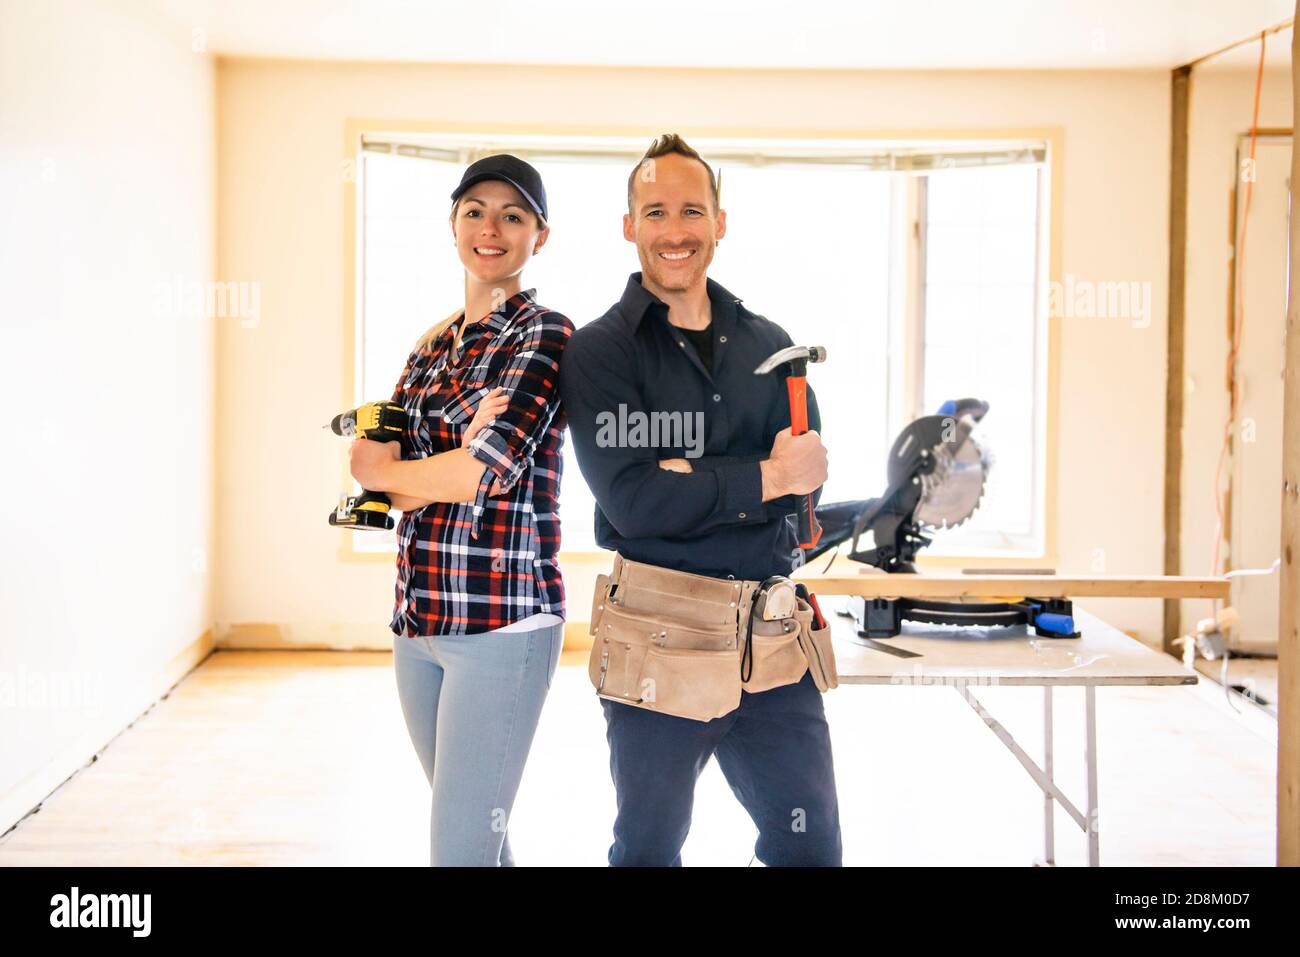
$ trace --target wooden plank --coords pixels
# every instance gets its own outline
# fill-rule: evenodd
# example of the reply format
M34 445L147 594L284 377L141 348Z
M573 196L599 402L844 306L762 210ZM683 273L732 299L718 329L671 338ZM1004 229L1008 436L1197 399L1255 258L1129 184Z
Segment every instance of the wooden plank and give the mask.
M1039 598L1126 597L1227 599L1231 583L1226 579L1171 576L1150 577L1106 576L1079 577L1026 575L972 576L944 574L891 574L873 573L821 575L812 573L796 573L796 578L807 583L817 594L896 598L900 597L951 598L997 598L1013 596L1031 596Z
M1171 137L1167 349L1164 488L1164 517L1165 533L1163 567L1166 576L1177 576L1181 570L1181 475L1183 451L1185 288L1188 170L1188 122L1191 76L1191 66L1173 70L1171 82ZM1164 603L1162 646L1167 653L1177 654L1175 642L1181 633L1181 606L1178 600L1169 597Z
M1231 51L1246 45L1260 42L1260 33L1254 33L1249 36L1238 40L1219 49L1201 56L1187 64L1186 69L1190 69ZM1263 30L1263 34L1270 35L1291 28L1294 24L1294 16Z
M1297 718L1300 696L1300 574L1295 561L1300 555L1300 373L1300 306L1297 302L1295 284L1300 266L1300 241L1290 243L1290 268L1285 342L1281 548L1278 695L1277 865L1300 866L1300 722ZM1300 35L1293 32L1292 45L1293 125L1300 130L1300 75L1294 66L1300 58ZM1291 208L1291 236L1300 236L1300 210L1294 202ZM1300 183L1300 161L1293 148L1291 184Z

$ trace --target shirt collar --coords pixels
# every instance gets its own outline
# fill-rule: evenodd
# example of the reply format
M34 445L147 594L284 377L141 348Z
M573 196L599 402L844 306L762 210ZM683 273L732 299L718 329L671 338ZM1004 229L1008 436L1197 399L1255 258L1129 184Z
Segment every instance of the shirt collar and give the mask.
M462 335L462 343L466 334L476 331L480 332L488 330L498 333L506 329L527 309L535 304L535 287L521 291L508 299L498 308L488 313L481 323L477 323L472 327L468 327ZM464 310L460 309L456 315L456 320L449 324L440 337L450 342L455 334L456 321L463 319Z
M505 301L499 309L495 309L488 314L483 321L484 326L499 333L509 327L520 314L534 304L536 291L534 287L519 292Z
M642 285L642 272L637 271L631 274L619 303L619 311L630 325L632 332L636 331L646 314L653 308L662 309L666 318L667 305ZM706 290L716 316L719 305L735 307L743 301L712 279L706 279Z
M509 328L519 316L535 304L535 287L521 291L505 301L499 309L494 309L480 322L466 328L461 337L461 349L453 357L449 351L454 340L457 322L463 321L464 309L458 310L453 319L428 347L435 354L441 352L445 353L453 363L459 362L470 337L491 331L494 336Z

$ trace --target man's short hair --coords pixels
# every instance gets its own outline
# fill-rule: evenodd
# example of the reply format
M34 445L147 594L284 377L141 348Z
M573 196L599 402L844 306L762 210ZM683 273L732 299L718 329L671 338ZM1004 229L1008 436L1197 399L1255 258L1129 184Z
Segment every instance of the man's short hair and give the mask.
M714 212L719 209L719 196L717 180L713 170L697 151L676 133L665 133L654 139L629 176L627 190L629 214L633 212L633 192L634 184L645 163L665 155L675 153L695 160L701 163L707 171L713 200Z

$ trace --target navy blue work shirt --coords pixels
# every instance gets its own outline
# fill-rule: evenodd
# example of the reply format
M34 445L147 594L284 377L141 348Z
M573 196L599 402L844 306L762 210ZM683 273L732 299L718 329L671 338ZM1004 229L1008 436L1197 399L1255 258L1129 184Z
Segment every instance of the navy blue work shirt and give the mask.
M668 323L668 306L642 286L640 272L631 274L621 300L600 318L575 330L561 359L560 390L579 467L595 498L596 543L631 560L713 577L759 580L775 574L789 574L802 560L793 520L798 498L790 494L764 503L759 462L768 457L776 434L791 424L785 377L789 367L761 376L753 372L770 355L794 343L779 325L744 308L741 301L713 280L706 281L712 316L713 369L706 369L681 330ZM813 390L807 389L809 428L820 431L821 422ZM661 469L659 460L686 458L693 468L690 474Z

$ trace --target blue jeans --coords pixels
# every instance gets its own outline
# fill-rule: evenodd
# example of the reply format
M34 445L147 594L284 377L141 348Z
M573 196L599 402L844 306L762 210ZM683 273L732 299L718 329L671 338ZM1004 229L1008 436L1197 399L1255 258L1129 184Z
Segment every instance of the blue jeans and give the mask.
M681 866L680 852L689 831L696 780L712 755L716 757L727 782L760 831L754 853L764 865L839 866L842 862L842 846L830 739L821 695L807 672L800 682L752 694L742 691L740 707L726 715L706 722L664 714L605 699L600 700L606 716L611 772L617 795L617 814L609 859L610 865Z
M414 637L395 635L393 649L398 694L408 730L432 790L430 861L433 866L513 866L506 828L540 714L559 660L563 639L563 623L535 630L493 635Z

